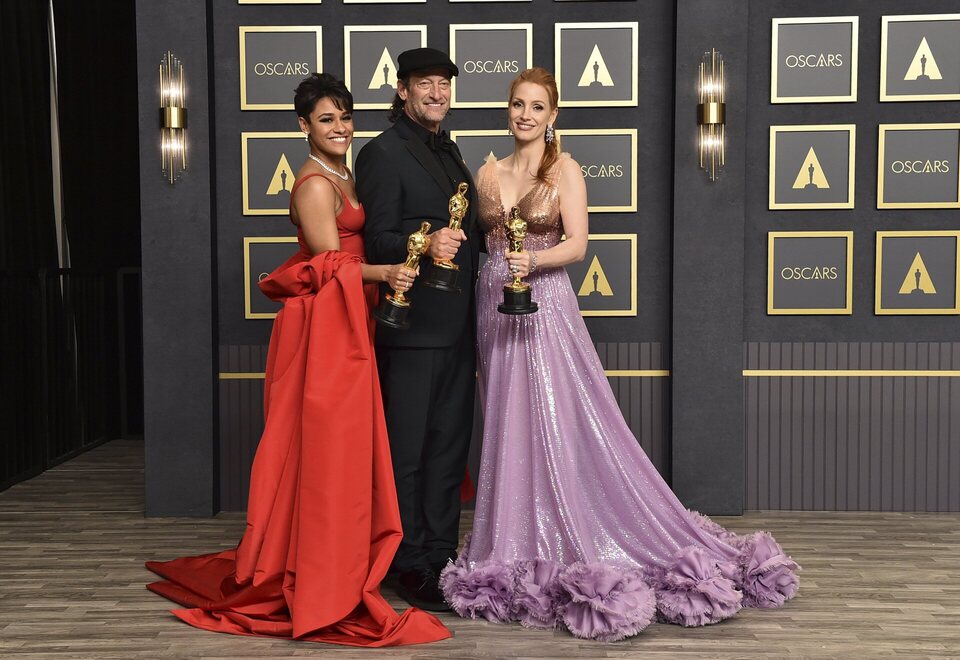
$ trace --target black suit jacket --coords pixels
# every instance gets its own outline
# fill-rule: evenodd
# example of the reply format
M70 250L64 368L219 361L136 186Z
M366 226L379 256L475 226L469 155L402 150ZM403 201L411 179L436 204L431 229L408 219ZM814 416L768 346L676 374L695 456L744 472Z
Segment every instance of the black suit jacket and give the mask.
M407 237L419 228L422 221L430 222L432 232L449 225L448 201L456 191L436 156L402 120L398 122L369 142L358 154L355 165L358 196L365 210L365 239L367 260L374 264L392 264L405 262ZM477 226L477 195L473 179L458 150L453 146L453 155L462 171L463 178L470 186L468 193L470 205L462 226L469 239L461 245L454 261L459 267L460 293L447 292L423 286L422 281L430 272L432 259L427 255L421 260L420 275L407 295L412 304L408 317L412 325L406 330L396 330L380 325L376 332L376 343L383 346L406 347L443 347L453 345L465 330L474 331L474 286L478 268L482 237ZM381 295L386 295L391 289L382 284Z

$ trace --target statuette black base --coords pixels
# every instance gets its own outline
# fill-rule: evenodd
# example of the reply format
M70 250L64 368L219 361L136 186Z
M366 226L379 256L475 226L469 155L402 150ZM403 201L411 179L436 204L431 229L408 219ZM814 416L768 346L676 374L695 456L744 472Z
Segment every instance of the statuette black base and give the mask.
M452 267L444 266L434 263L431 268L428 276L421 282L426 286L440 290L455 293L459 293L461 290L457 283L459 271L455 265L451 264Z
M407 318L410 308L409 303L403 305L396 303L389 294L381 303L373 313L373 315L376 321L388 327L396 329L406 329L411 325Z
M521 315L534 313L539 310L537 303L531 300L531 288L521 291L516 291L506 285L503 290L504 294L504 302L497 307L500 313L512 315Z

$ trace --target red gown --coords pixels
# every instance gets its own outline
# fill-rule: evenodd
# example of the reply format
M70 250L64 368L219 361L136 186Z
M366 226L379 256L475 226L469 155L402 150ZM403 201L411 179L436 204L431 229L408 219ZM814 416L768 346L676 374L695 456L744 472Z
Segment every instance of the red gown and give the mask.
M369 308L376 300L376 285L362 286L360 263L364 255L362 232L364 213L346 198L337 220L342 250L312 255L298 231L301 250L259 284L265 294L284 303L273 325L265 381L265 426L252 467L246 530L236 550L146 564L163 579L147 588L189 608L172 611L179 619L199 628L242 635L274 636L357 646L387 646L423 643L449 638L451 634L434 616L413 607L398 616L378 590L401 540L402 534L372 340L373 326Z

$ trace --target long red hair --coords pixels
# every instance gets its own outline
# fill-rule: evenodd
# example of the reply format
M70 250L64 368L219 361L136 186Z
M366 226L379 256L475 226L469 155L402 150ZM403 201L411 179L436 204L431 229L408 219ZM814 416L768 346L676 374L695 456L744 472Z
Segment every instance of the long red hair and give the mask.
M559 95L557 84L552 74L542 67L532 67L524 70L512 81L509 90L508 105L514 96L517 86L524 82L537 84L546 90L551 111L558 107ZM554 140L545 144L545 149L535 177L539 180L549 184L548 176L554 164L558 161L561 151L559 135L554 135Z

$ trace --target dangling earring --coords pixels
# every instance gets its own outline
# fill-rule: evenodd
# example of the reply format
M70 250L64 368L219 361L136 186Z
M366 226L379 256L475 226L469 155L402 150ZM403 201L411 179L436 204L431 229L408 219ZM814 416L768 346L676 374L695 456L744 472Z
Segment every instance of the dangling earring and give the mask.
M304 133L304 138L305 142L309 143L309 134L305 132Z
M545 131L545 141L548 145L554 141L555 131L553 125L548 125Z

